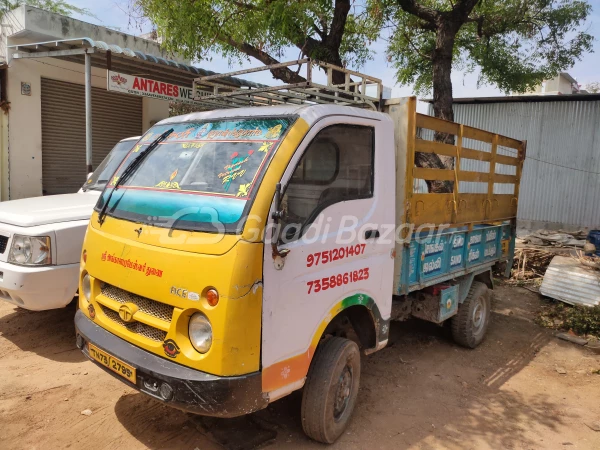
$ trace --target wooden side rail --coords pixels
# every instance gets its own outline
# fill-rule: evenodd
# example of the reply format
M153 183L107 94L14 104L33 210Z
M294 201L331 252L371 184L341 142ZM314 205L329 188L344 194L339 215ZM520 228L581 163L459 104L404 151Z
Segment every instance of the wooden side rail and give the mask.
M446 181L453 182L453 193L414 193L407 189L406 194L406 219L415 225L430 224L470 225L480 223L506 220L515 218L517 213L520 180L526 151L526 142L500 135L491 132L417 113L414 110L415 118L408 123L414 123L414 130L408 129L407 186L413 186L414 178L430 181ZM453 158L454 167L445 169L416 167L414 154L420 152ZM454 136L454 144L425 140L417 138L417 127ZM462 181L488 184L485 193L458 193L458 184ZM462 169L464 160L475 160L489 163L489 171L481 172ZM463 147L464 138L481 142L492 150L486 151ZM513 194L494 194L495 183L510 184L514 185ZM514 166L515 175L497 173L497 165ZM505 147L515 150L516 156L498 154L499 147Z

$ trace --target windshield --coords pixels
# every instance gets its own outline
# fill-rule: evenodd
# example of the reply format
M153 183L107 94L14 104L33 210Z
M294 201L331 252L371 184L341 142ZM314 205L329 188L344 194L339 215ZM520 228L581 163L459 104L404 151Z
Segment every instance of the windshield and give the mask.
M85 191L89 189L94 190L102 190L115 172L119 167L121 163L137 141L133 139L132 140L122 141L116 144L114 148L109 153L88 179L82 188Z
M171 228L202 231L240 232L242 219L245 215L267 166L293 119L292 118L263 118L222 120L209 122L191 122L155 126L146 133L126 159L132 160L166 130L173 128L172 134L149 153L134 173L121 183L113 194L107 209L107 215L138 222ZM121 167L99 200L96 208L100 210L125 167Z

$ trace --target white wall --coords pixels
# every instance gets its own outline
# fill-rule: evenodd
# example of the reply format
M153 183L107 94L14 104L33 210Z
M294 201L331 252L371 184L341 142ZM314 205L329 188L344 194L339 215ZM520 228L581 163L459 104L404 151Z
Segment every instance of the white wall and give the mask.
M9 199L16 199L42 195L42 147L41 124L41 77L81 84L84 84L84 66L51 58L40 58L37 59L12 60L8 69L7 88L8 99L11 103L8 124L8 149L2 148L8 155ZM143 98L142 115L144 131L151 126L152 122L168 117L169 111L168 101ZM105 89L107 84L105 70L92 67L92 86ZM31 96L21 95L21 82L31 83Z

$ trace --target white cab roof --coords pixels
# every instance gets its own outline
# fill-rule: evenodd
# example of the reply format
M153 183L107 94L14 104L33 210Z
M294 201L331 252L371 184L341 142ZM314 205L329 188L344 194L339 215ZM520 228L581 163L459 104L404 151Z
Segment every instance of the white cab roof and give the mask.
M199 112L168 118L157 123L161 125L165 124L218 119L250 117L281 116L297 115L304 119L310 126L323 117L337 115L367 118L384 121L392 121L388 114L355 107L335 105L331 104L325 104L323 105L288 105L261 107L250 107L227 109L215 110L203 112Z

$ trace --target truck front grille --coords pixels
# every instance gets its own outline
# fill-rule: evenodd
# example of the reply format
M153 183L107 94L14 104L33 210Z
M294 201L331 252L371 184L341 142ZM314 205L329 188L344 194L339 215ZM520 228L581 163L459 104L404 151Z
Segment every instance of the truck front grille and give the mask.
M140 322L135 322L127 323L122 320L117 312L103 305L101 305L103 313L105 314L107 318L124 327L129 331L140 335L155 341L162 342L165 338L167 333L163 331Z
M6 236L0 235L0 254L2 254L5 252L7 245L8 241L8 237Z
M174 307L166 304L143 297L118 288L107 283L102 283L101 288L101 294L108 298L123 304L130 303L136 304L140 311L169 323L171 322L174 309Z

